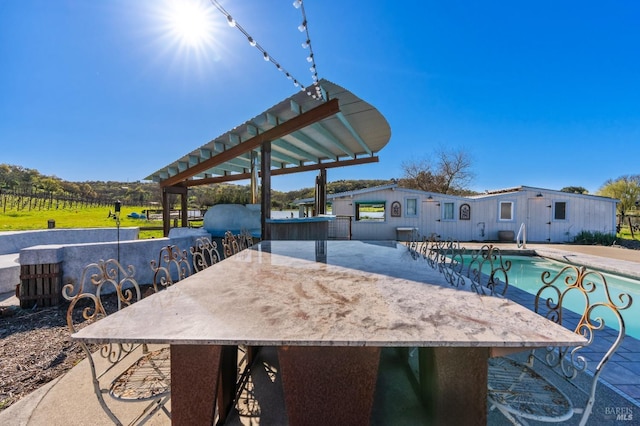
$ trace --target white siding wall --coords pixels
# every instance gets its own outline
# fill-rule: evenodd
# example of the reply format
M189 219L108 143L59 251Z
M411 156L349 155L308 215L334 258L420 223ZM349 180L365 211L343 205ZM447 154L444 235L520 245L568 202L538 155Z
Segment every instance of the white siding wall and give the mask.
M397 237L396 228L401 227L415 227L420 228L420 219L421 215L420 202L421 196L413 191L408 191L397 188L393 190L389 189L369 192L364 194L358 194L351 197L347 197L337 198L333 200L333 213L337 215L349 215L353 216L352 229L352 238L362 240L370 239L385 240L395 240ZM381 222L359 221L355 221L356 209L356 202L385 201L385 221ZM406 198L417 198L417 215L408 217L406 214ZM401 208L401 217L391 217L391 206L394 201L400 202Z
M541 191L535 188L474 199L470 198L433 194L433 200L428 200L428 193L398 188L393 190L389 188L333 199L333 214L353 216L352 235L354 239L396 240L396 227L416 227L420 236L438 235L442 239L452 239L460 241L497 241L499 230L510 230L517 234L522 223L526 223L528 240L532 242L569 242L581 231L602 232L610 233L615 231L615 201L611 199L552 191ZM384 201L386 206L384 222L355 221L356 205L358 201ZM514 203L513 217L512 221L499 220L500 201L509 201ZM554 220L554 202L566 202L566 220ZM417 216L406 216L406 198L417 198ZM454 202L454 220L443 220L444 203ZM471 207L470 220L459 220L460 206L466 203ZM401 217L391 217L391 206L394 201L398 201L402 208ZM536 197L539 192L543 197Z

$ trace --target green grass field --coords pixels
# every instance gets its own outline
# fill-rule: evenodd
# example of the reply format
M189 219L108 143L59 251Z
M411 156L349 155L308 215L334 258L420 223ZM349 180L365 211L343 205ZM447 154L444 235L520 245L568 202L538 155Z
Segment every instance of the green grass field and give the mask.
M0 231L10 231L44 229L48 228L49 220L55 220L55 228L91 228L116 227L116 220L108 215L113 211L104 207L85 207L80 209L62 209L21 211L13 210L5 212L0 212ZM162 227L162 220L152 220L138 219L126 217L132 212L140 213L145 208L129 208L123 206L120 216L120 227ZM163 237L162 229L149 231L141 230L139 239Z
M30 211L26 210L8 210L4 212L0 209L0 232L9 231L47 229L49 220L55 220L55 228L89 228L116 227L116 220L108 215L113 211L106 207L84 207L80 209L73 209L69 208L61 209L42 210L34 209ZM129 207L123 206L120 216L120 227L162 227L162 220L133 219L126 216L134 212L140 214L147 208L139 207ZM629 226L623 226L617 237L629 240L640 240L640 232L634 232L633 238ZM140 230L139 239L158 238L163 236L162 230ZM369 211L376 211L374 208ZM193 224L197 226L198 222Z

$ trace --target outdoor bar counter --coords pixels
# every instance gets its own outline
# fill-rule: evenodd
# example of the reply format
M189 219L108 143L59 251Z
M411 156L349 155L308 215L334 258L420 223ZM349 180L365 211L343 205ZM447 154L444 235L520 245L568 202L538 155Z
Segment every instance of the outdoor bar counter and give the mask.
M328 237L328 228L329 222L335 219L335 217L329 216L316 216L312 217L297 218L283 219L267 219L266 222L270 228L271 240L326 240Z
M277 347L289 425L369 424L381 347L421 347L421 365L428 369L420 375L428 378L426 403L433 414L435 424L485 424L487 412L487 360L492 349L523 350L527 348L583 343L581 337L509 300L484 296L450 287L438 271L413 258L405 246L390 242L342 241L264 241L168 288L79 331L72 338L97 343L122 341L171 344L172 423L177 424L212 424L221 358L226 349L240 344ZM225 383L223 366L223 388L233 387L235 380Z

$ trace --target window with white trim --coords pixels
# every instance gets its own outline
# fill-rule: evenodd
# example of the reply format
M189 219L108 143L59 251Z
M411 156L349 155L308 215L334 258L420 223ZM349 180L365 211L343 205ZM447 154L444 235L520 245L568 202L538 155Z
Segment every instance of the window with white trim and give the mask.
M380 222L384 222L386 214L386 206L384 201L380 202L357 202L355 212L355 220L357 221Z
M501 201L499 204L499 220L502 221L513 221L514 219L514 214L513 216L514 208L514 203L511 201Z
M405 216L417 216L417 198L407 198L405 201Z
M445 220L454 220L454 208L455 206L453 202L445 202L444 204L443 202L442 219Z

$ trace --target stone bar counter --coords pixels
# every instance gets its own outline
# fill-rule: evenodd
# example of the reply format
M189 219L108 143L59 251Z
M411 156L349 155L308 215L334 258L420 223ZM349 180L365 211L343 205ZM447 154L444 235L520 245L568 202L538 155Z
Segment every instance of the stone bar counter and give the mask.
M479 295L449 286L442 275L421 259L414 259L405 246L386 241L264 241L158 293L79 331L72 337L89 342L137 342L170 344L172 349L172 419L175 424L204 420L213 412L217 382L220 354L223 348L239 345L278 347L289 424L325 424L340 421L368 424L381 347L421 347L422 365L431 365L428 401L432 406L435 423L469 424L486 420L487 359L492 349L521 350L533 347L573 345L583 342L581 337L509 300ZM193 402L193 393L209 396Z

